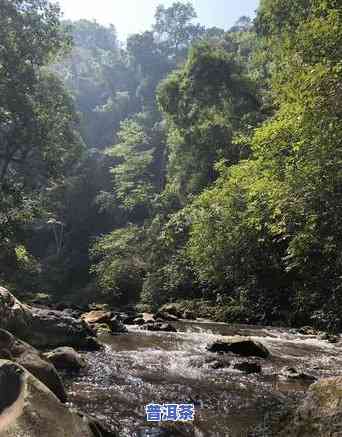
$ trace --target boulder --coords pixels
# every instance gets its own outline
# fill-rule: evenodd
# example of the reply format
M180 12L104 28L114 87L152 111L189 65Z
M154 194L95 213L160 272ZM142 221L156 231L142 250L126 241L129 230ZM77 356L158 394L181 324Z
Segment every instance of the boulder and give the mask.
M14 362L21 365L49 388L62 402L66 402L67 396L62 382L53 364L47 361L41 353L27 343L17 339L7 331L0 329L0 359L9 359Z
M179 318L176 316L171 314L164 311L158 311L155 315L155 319L159 319L163 321L177 321Z
M146 323L143 325L142 325L140 329L141 329L149 331L153 331L170 332L177 332L176 328L170 324L166 323L163 323L158 322L154 323Z
M270 354L264 345L259 342L247 339L249 340L238 340L227 342L219 341L215 341L212 343L207 345L207 350L210 352L223 353L227 353L231 352L240 356L248 357L251 356L263 358L268 358Z
M295 412L295 413L287 418L285 423L282 424L278 433L279 437L336 437L342 435L342 377L334 377L320 380L310 386L305 398Z
M81 348L87 344L87 338L95 335L84 322L76 319L60 311L31 307L22 303L11 294L7 289L0 287L0 328L4 329L11 332L19 338L37 347L54 347L67 345Z
M324 332L320 334L319 338L322 340L327 341L333 344L338 343L340 339L340 337L336 335L330 334L326 332Z
M25 333L28 328L28 324L31 319L31 311L29 306L23 304L10 293L6 288L0 287L0 328L8 330L16 334Z
M112 333L127 333L128 331L124 324L115 316L116 317L111 318L110 323L109 325Z
M95 335L94 331L90 329L88 325L79 319L76 319L61 312L50 310L32 309L32 318L28 328L29 329L28 338L23 339L37 347L49 347L70 346L78 348L87 348L89 343L88 337L94 337Z
M42 383L22 367L17 364L8 361L0 360L0 432L2 437L17 437L21 436L40 437L44 436L53 437L95 437L88 423L60 402L54 394Z
M86 362L80 354L76 352L73 348L69 347L61 347L43 354L45 358L51 362L55 367L56 369L61 370L74 372L78 372L82 369L86 367Z
M113 313L108 311L100 310L94 310L89 312L82 315L81 318L83 320L89 325L97 332L107 333L125 333L129 332L116 314L113 318Z
M183 310L181 308L179 304L175 303L169 303L171 304L166 304L161 307L160 311L163 312L176 316L177 318L181 318L183 314Z
M233 367L235 369L243 372L249 374L257 373L261 373L262 369L260 364L255 362L244 361L244 362L235 363Z
M301 372L294 368L290 367L284 367L281 371L281 375L289 379L302 380L302 381L311 382L311 383L316 381L317 379L315 376L307 374L303 372Z
M100 310L95 310L82 314L81 319L83 320L87 323L91 325L96 324L105 323L109 324L110 321L112 317L112 313L110 311Z
M133 321L133 324L141 326L142 325L146 322L145 321L143 318L139 317L137 319L136 317Z
M194 313L189 310L185 310L182 316L183 319L190 320L196 320L196 317Z

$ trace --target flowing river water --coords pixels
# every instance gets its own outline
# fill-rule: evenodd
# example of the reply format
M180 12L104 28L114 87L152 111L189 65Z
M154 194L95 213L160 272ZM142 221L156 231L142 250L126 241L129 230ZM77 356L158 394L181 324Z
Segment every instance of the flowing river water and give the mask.
M205 321L191 322L176 322L177 333L151 332L141 330L136 326L130 326L128 334L99 337L106 347L103 351L84 354L89 366L84 373L68 381L68 390L71 403L102 420L108 425L119 429L119 436L126 437L178 436L215 437L273 437L279 420L302 398L311 382L305 379L289 379L281 373L285 366L294 367L300 371L316 377L342 375L342 343L332 344L313 336L304 336L284 328L259 327L240 325L229 325ZM228 355L224 358L231 364L227 368L214 369L213 363L219 356L206 351L206 345L215 340L230 340L232 336L248 337L265 345L271 353L270 359L249 359L260 364L263 371L259 374L246 374L233 368L236 362L247 361L233 355ZM145 405L152 403L194 403L196 407L195 421L191 424L179 423L176 430L163 433L162 428L165 422L153 427L145 421Z

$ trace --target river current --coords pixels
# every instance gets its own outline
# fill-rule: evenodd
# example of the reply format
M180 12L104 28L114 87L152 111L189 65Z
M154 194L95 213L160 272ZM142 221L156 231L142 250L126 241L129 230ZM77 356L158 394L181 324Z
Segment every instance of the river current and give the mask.
M314 336L304 336L284 328L229 325L206 321L192 322L176 322L177 333L151 332L140 330L138 326L129 326L129 334L115 335L105 335L99 338L106 345L103 351L84 354L89 366L80 376L69 379L67 384L71 403L102 420L107 426L119 429L119 436L126 437L179 436L214 437L274 437L279 423L304 395L312 381L304 378L295 379L284 376L283 367L291 367L310 376L317 377L342 375L342 342L331 344ZM248 359L260 364L263 372L256 374L247 374L234 369L234 363L247 360L230 354L224 358L227 362L225 368L214 368L218 355L206 351L206 345L215 340L228 340L232 338L250 338L258 341L267 347L271 354L269 359ZM169 403L194 403L196 408L195 419L191 424L182 423L174 425L176 430L163 433L163 428L169 425L162 423L153 426L146 422L145 406L151 402L160 404Z

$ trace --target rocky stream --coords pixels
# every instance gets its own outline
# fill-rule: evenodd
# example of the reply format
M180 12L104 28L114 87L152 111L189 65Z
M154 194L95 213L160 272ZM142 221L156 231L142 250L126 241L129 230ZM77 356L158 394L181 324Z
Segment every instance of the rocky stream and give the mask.
M279 423L300 402L308 388L317 378L342 375L342 344L319 339L314 335L304 335L282 328L243 326L233 326L205 321L179 321L173 324L178 332L154 332L142 330L139 326L129 326L129 334L103 335L99 337L105 345L104 351L85 353L89 369L81 375L68 381L69 400L84 410L93 414L120 431L120 435L125 437L162 436L230 437L277 436ZM194 403L197 408L193 425L182 424L171 429L155 426L151 429L147 427L144 406L151 402L160 403ZM247 338L263 344L271 354L268 358L252 357L246 358L232 353L220 354L207 351L207 345L219 340L223 342Z
M342 337L315 332L310 326L297 330L284 328L216 323L204 319L190 320L180 319L171 314L145 315L136 318L106 310L95 310L84 314L67 309L63 311L33 307L23 304L4 288L0 288L0 436L5 437L275 437L342 437ZM196 407L194 420L190 422L146 422L145 405L150 404L192 404Z

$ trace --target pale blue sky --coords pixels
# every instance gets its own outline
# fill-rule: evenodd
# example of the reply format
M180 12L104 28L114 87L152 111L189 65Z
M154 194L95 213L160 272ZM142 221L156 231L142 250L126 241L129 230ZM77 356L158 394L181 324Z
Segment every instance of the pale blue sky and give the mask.
M103 24L114 24L121 39L126 37L130 34L143 31L149 29L152 23L156 7L160 4L167 6L172 4L175 0L54 0L59 2L66 18L75 20L80 18L93 19ZM260 0L193 0L193 4L197 12L199 22L209 27L214 26L227 29L232 26L240 16L245 15L252 17L254 16L254 12L258 6Z

